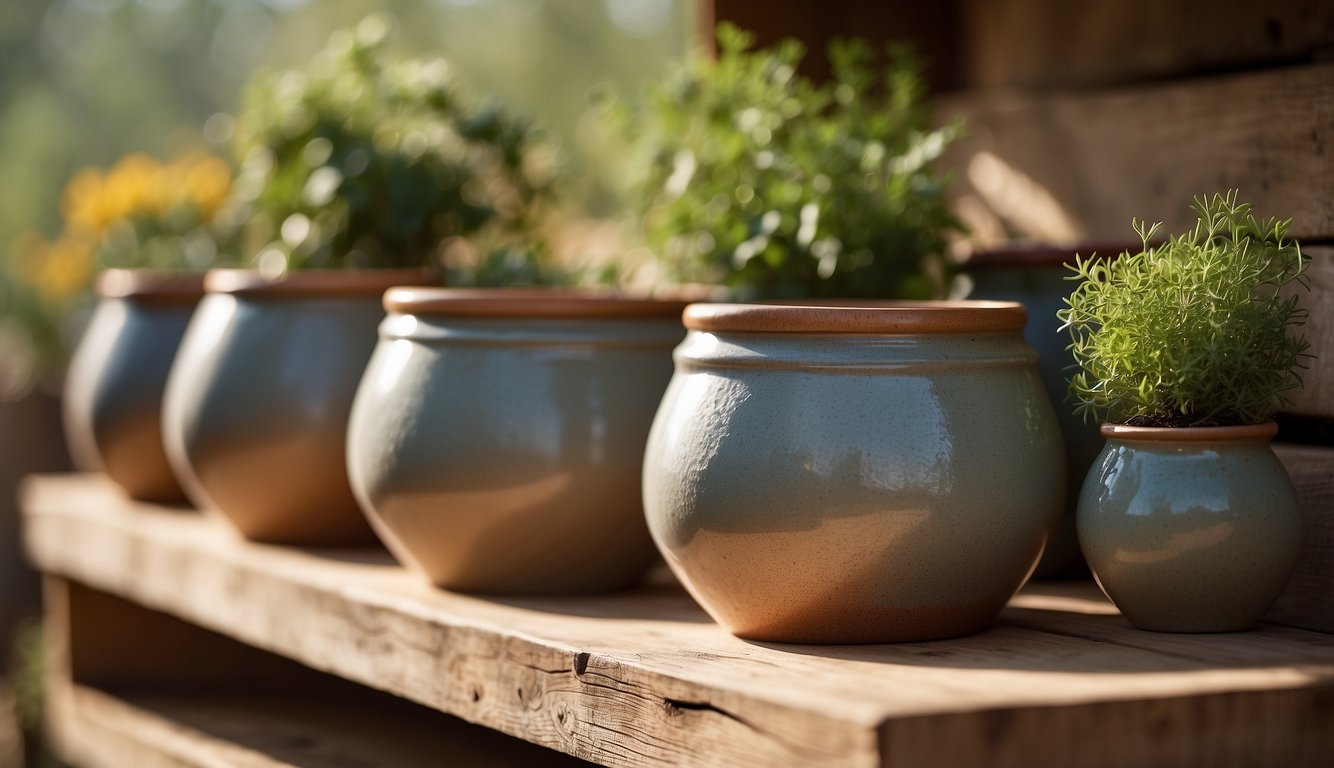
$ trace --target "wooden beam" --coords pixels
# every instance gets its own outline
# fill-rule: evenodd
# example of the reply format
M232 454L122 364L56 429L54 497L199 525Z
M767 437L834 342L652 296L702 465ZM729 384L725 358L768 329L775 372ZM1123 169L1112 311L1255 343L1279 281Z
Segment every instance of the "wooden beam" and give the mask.
M62 579L47 578L45 592L47 611L47 729L61 758L81 768L157 767L214 768L221 765L272 768L349 766L410 768L440 765L443 754L460 766L575 766L580 761L318 672L171 617Z
M1275 450L1287 469L1296 489L1304 523L1304 536L1302 553L1296 572L1284 593L1266 620L1293 626L1334 633L1334 448L1284 445L1276 445Z
M943 164L954 172L956 205L982 245L992 246L1016 238L1058 243L1134 240L1131 219L1163 220L1169 232L1181 230L1194 222L1188 206L1194 196L1236 188L1262 215L1294 219L1294 234L1303 239L1334 239L1334 62L1154 85L1071 94L1023 95L973 92L941 99L939 117L965 119L968 136L953 149Z
M1290 288L1288 294L1295 293L1308 313L1308 318L1302 330L1310 344L1308 352L1311 356L1305 360L1306 369L1302 371L1303 388L1288 395L1292 401L1282 409L1288 413L1334 420L1334 247L1323 246L1302 249L1310 258L1310 265L1307 275L1309 290L1296 286ZM1334 198L1329 204L1334 207Z
M433 590L377 551L300 551L241 542L209 519L128 502L97 477L36 478L25 491L28 550L40 567L364 685L375 687L503 732L608 765L807 765L840 766L985 764L1070 765L1070 756L1099 765L1254 764L1316 765L1334 749L1334 731L1309 725L1334 707L1334 644L1327 635L1275 626L1227 636L1179 636L1135 631L1089 584L1034 587L1015 599L994 627L975 636L931 643L878 646L811 647L748 643L724 633L674 585L604 596L484 599Z
M770 45L784 38L796 38L806 44L808 55L801 68L806 74L822 79L829 75L829 63L825 55L828 44L834 38L862 37L879 47L890 41L908 41L923 55L927 63L926 79L933 90L945 90L960 87L960 63L958 55L958 0L938 0L928 3L890 3L861 0L698 0L697 20L712 22L700 31L710 40L712 25L722 21L731 22L754 33L760 45Z
M1334 5L1324 0L1254 0L1250 2L1219 2L1215 0L1093 0L1078 3L1065 0L964 0L962 12L962 76L968 87L1081 87L1114 84L1309 61L1334 43Z

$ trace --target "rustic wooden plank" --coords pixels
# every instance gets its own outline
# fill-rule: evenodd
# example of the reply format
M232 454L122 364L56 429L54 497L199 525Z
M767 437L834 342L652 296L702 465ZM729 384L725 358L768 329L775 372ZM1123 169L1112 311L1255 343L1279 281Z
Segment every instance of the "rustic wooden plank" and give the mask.
M1334 247L1318 246L1302 249L1310 258L1310 267L1307 273L1309 291L1297 286L1288 291L1297 294L1310 315L1303 330L1311 346L1308 351L1312 356L1306 360L1307 369L1302 372L1303 388L1289 395L1292 402L1284 407L1285 412L1334 420ZM1334 208L1334 199L1329 204Z
M1334 68L1334 62L1086 93L1018 94L965 93L940 100L941 118L962 117L967 121L967 137L950 152L945 164L956 172L955 196L958 209L983 245L995 245L1013 237L1056 243L1133 239L1130 219L1164 220L1170 230L1183 229L1194 220L1188 206L1193 196L1236 188L1264 215L1294 219L1294 234L1308 238L1334 237Z
M828 77L830 70L826 49L832 39L860 37L879 47L891 41L911 41L927 62L925 77L932 90L953 89L963 86L960 78L962 62L958 56L959 22L959 0L936 0L930 3L888 3L863 0L695 0L696 33L701 41L711 43L716 22L727 21L752 32L760 46L771 45L784 38L796 38L805 45L808 52L801 69L810 76L821 79Z
M1334 448L1285 445L1276 445L1275 450L1287 469L1297 491L1304 524L1303 549L1296 572L1284 593L1268 616L1267 620L1292 626L1334 633Z
M1073 3L1063 0L963 0L961 14L961 55L964 81L975 87L1060 87L1101 85L1307 60L1334 43L1334 7L1325 0L1265 0L1221 3L1216 0L1095 0Z
M1270 625L1252 633L1200 638L1135 632L1090 586L1032 589L1015 600L993 629L965 639L890 646L817 647L748 643L725 634L676 587L586 598L480 599L431 590L377 552L302 552L240 542L207 519L124 502L95 477L35 479L25 493L28 550L41 567L357 682L382 689L522 738L611 765L958 765L954 757L978 757L994 746L1004 763L1035 765L1069 764L1052 740L1068 725L1087 740L1078 754L1099 756L1096 765L1162 765L1218 758L1223 734L1264 733L1265 738L1225 740L1232 752L1216 764L1247 765L1276 756L1295 766L1334 748L1334 732L1306 727L1334 698L1334 637ZM1100 731L1095 716L1120 724ZM1138 733L1128 725L1152 721Z
M293 662L95 590L56 578L47 578L48 729L62 758L81 767L165 766L199 768L224 766L333 768L347 766L573 766L587 763L300 666Z
M61 759L81 768L169 767L174 768L217 768L224 765L251 768L403 768L453 766L531 766L580 764L572 758L393 699L364 691L323 698L294 695L225 695L110 691L82 685L53 689L52 730Z

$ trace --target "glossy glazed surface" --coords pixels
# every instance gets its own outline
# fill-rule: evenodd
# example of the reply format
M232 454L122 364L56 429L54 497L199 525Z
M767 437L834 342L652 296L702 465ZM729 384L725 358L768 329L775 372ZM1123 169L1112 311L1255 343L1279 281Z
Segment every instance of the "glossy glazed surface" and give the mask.
M1153 430L1123 430L1123 435L1110 437L1085 481L1079 502L1078 528L1081 547L1102 589L1134 625L1142 629L1177 632L1217 632L1247 629L1257 623L1286 585L1296 564L1301 538L1300 519L1290 479L1268 444L1273 425L1245 437L1211 438L1208 429L1191 430L1198 439L1164 439Z
M381 326L381 340L358 392L349 430L348 463L353 486L381 538L400 560L444 588L493 593L541 593L607 590L630 586L640 579L653 556L639 493L643 448L654 411L671 374L671 349L683 336L677 305L650 317L494 317L391 314Z
M359 290L340 287L326 297L303 290L266 291L247 284L235 293L212 293L204 299L190 325L168 385L163 419L168 455L196 505L220 511L247 539L284 543L313 544L370 541L373 537L353 497L346 474L344 442L354 392L376 342L376 328L383 315L380 287L372 276L358 274Z
M172 471L163 448L161 417L163 393L169 370L194 308L194 301L187 297L165 302L133 296L102 298L72 358L66 379L64 403L66 436L76 465L84 471L104 471L134 499L172 504L185 502L185 496ZM195 299L203 292L197 284Z
M1056 312L1064 306L1063 300L1076 286L1065 278L1070 272L1061 266L1061 258L1074 259L1070 256L1057 255L1043 263L1036 263L1023 268L1001 268L979 269L971 273L976 285L970 296L980 299L1020 301L1030 312L1024 338L1039 353L1039 370L1042 381L1052 401L1064 439L1068 468L1066 511L1035 573L1036 577L1059 576L1074 570L1084 572L1076 534L1075 518L1080 489L1084 479L1103 445L1096 422L1077 416L1068 400L1067 369L1075 363L1067 348L1069 335L1060 331Z
M644 497L651 533L673 570L706 610L733 633L760 640L827 643L914 641L965 634L982 628L1024 582L1039 557L1063 500L1064 458L1051 406L1037 378L1034 355L1016 331L924 334L691 332L676 353L676 371L653 425L645 460Z

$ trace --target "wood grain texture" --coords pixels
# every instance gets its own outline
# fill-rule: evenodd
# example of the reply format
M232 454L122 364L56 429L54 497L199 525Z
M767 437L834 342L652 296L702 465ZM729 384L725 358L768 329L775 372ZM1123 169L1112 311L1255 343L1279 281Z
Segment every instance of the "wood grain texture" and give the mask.
M943 164L956 173L956 206L981 244L991 246L1016 237L1060 244L1094 240L1133 241L1132 218L1164 221L1170 232L1194 223L1188 205L1194 196L1236 188L1262 215L1294 219L1294 235L1310 238L1334 235L1334 66L1327 63L1086 93L1037 95L970 93L942 98L938 115L966 119L968 137L951 150Z
M1292 626L1334 633L1334 448L1282 445L1275 445L1275 450L1293 480L1304 522L1304 536L1302 553L1295 573L1286 590L1268 616L1267 620Z
M947 641L889 646L816 647L749 643L725 634L674 586L585 598L481 599L431 590L376 551L298 551L241 542L207 519L126 502L97 477L34 478L25 490L28 550L40 567L324 670L534 742L609 765L1067 765L1070 749L1093 765L1261 764L1316 765L1334 748L1334 732L1308 723L1334 713L1334 637L1280 626L1229 636L1176 636L1137 632L1088 584L1031 589L1015 599L994 627L979 635Z
M586 763L337 678L85 586L48 576L45 589L47 666L48 729L62 758L82 768L141 766L218 766L335 768L457 765L476 766L578 766Z
M1311 258L1308 272L1309 290L1294 286L1288 293L1297 293L1302 306L1306 308L1309 316L1303 331L1311 345L1307 352L1313 356L1306 361L1308 368L1302 372L1303 388L1288 395L1293 402L1284 406L1283 411L1301 415L1334 419L1334 247L1323 246L1302 249ZM1334 207L1334 198L1328 203Z
M1112 84L1230 69L1249 68L1308 59L1334 43L1334 6L1325 0L1261 0L1220 3L1214 0L1096 0L1074 3L1063 0L963 0L960 13L963 80L973 87L1064 87Z
M217 768L222 765L249 768L419 768L446 766L515 766L568 765L577 762L559 753L541 754L548 751L435 713L405 710L404 703L368 695L318 699L295 695L216 695L205 692L183 693L125 692L72 684L50 688L52 731L60 758L80 768Z

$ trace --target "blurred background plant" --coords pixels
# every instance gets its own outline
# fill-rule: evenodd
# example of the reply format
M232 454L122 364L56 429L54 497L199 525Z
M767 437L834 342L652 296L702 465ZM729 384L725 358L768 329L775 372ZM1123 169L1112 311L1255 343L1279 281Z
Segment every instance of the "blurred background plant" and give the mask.
M99 270L110 267L168 270L200 270L235 258L233 217L226 214L233 170L224 160L199 151L165 163L144 154L127 155L109 169L83 168L66 185L60 201L62 228L52 240L35 231L24 232L12 244L8 258L0 266L0 295L10 324L6 328L27 348L30 370L9 370L10 375L30 376L35 371L58 370L67 356L70 340L66 320L89 306L92 281Z
M260 75L249 85L237 127L236 149L241 162L237 185L249 253L263 272L302 268L443 266L448 255L452 283L475 284L478 264L494 252L516 267L509 276L518 283L541 280L538 224L554 180L554 151L523 121L494 104L474 104L463 92L448 61L440 57L396 59L385 54L390 28L387 18L372 14L351 31L335 32L328 45L303 69Z
M355 0L26 0L7 4L0 23L0 162L0 255L7 263L0 271L0 386L11 396L59 373L71 338L77 335L79 301L43 307L11 266L45 247L53 275L66 275L64 285L88 285L87 280L54 265L78 265L81 260L62 248L61 190L81 167L110 167L126 153L178 158L200 149L200 135L220 154L237 138L236 108L247 80L259 69L284 69L306 64L337 29L354 27L369 11L383 11L389 28L382 45L386 56L448 56L451 73L483 101L503 102L532 116L563 149L560 231L541 228L554 265L615 254L623 247L616 227L599 220L619 209L621 158L607 151L597 117L587 110L591 92L607 83L630 92L655 79L685 52L690 3L678 0ZM530 252L502 240L487 244L485 264L476 251L455 251L455 264L476 282L505 283L531 267ZM532 280L555 279L538 273Z
M956 125L933 129L919 60L906 45L890 46L884 62L864 40L836 41L829 50L833 78L821 84L797 73L805 51L794 39L756 50L753 35L726 24L718 30L718 57L696 54L641 100L614 99L605 107L633 146L635 214L666 275L678 281L724 284L740 299L809 297L930 298L944 295L950 278L945 239L962 226L949 211L944 195L946 179L931 167L960 129Z

